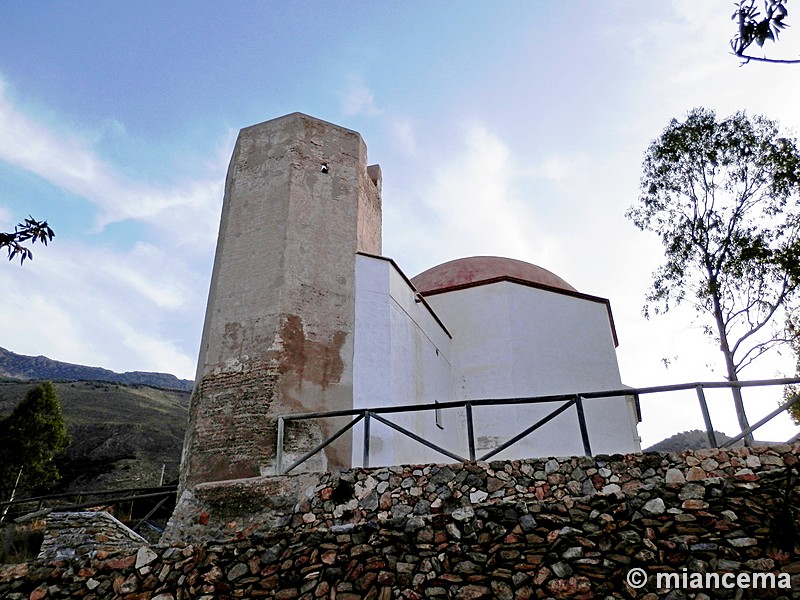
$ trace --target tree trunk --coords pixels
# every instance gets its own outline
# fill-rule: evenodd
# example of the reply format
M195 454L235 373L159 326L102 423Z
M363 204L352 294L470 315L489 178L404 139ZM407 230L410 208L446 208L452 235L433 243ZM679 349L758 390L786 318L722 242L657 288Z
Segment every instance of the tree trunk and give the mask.
M720 348L725 358L727 377L728 381L733 382L738 382L738 375L735 365L725 329L719 297L717 291L715 278L711 277L711 293L713 301L714 314L720 341ZM731 387L736 415L742 432L746 431L750 426L745 412L741 390L741 386ZM752 446L754 441L752 433L749 433L743 438L744 446Z
M737 386L731 388L737 417L742 433L750 427L744 408L741 387ZM745 446L752 446L755 441L751 432L744 436L743 441ZM738 382L738 375L729 365L728 370L728 379L732 382ZM726 363L731 362L729 352L726 356Z

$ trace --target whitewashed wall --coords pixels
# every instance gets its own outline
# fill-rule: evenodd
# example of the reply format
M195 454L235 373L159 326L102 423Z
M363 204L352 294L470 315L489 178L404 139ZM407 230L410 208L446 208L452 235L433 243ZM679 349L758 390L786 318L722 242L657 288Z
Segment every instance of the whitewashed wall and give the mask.
M432 295L424 303L391 260L359 254L356 261L356 330L354 342L354 409L442 402L459 399L507 398L582 392L622 388L610 321L606 303L505 281ZM584 407L592 450L595 454L639 451L635 411L631 397L585 400ZM584 454L575 407L569 409L529 437L496 456L503 459ZM557 407L555 403L524 406L474 408L477 455L505 441ZM389 414L388 419L462 456L468 456L464 409L441 410L441 428L431 412ZM443 456L376 422L372 421L370 462L371 466L448 460ZM353 430L353 465L362 465L362 425Z
M450 356L451 338L424 302L419 301L413 288L392 262L386 259L358 254L356 261L356 332L354 342L354 408L368 408L449 401L453 398ZM385 417L434 443L466 456L466 433L463 410L441 410L441 428L437 426L434 413L430 412L392 414ZM373 420L371 427L371 447L370 464L374 466L418 462L447 462L446 457ZM353 436L353 465L362 464L363 427L358 425Z
M535 396L622 388L608 311L606 303L504 281L429 296L427 300L453 336L451 359L454 369L454 389L457 398L467 399ZM639 450L635 411L631 397L585 400L584 407L593 454ZM570 408L528 438L500 454L500 458L583 454L583 447L575 408ZM476 408L475 423L478 453L494 446L539 420L559 405L550 403L546 405Z

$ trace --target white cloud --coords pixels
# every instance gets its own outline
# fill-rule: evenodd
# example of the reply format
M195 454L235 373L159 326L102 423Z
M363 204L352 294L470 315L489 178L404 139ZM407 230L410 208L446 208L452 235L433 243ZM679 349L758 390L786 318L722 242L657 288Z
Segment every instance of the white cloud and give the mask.
M514 185L515 168L508 148L496 137L481 125L473 125L465 132L465 153L450 161L446 161L437 174L433 186L426 195L425 202L438 213L443 235L450 240L448 244L449 251L458 253L491 252L507 253L512 256L524 256L530 254L530 248L525 239L520 218L522 210Z
M417 147L415 124L413 119L405 115L398 114L379 106L376 101L374 93L363 81L359 76L351 74L346 77L344 86L345 90L341 95L341 112L346 117L364 117L377 120L383 128L382 137L388 138L394 147L407 156L412 156L416 153Z
M160 187L124 176L99 157L79 135L54 131L13 106L4 93L3 84L0 80L0 160L33 173L54 185L86 199L100 209L95 219L98 231L113 223L132 219L146 222L157 227L179 244L208 243L216 233L222 186L227 163L217 160L205 165L197 180L181 182L171 187Z
M391 117L387 119L387 124L389 129L389 133L396 146L407 155L414 155L417 148L414 125L411 119L400 117Z
M347 78L345 91L342 98L342 111L347 116L374 116L382 113L377 107L375 101L374 94L364 83L359 77L352 75Z
M118 370L144 370L168 372L186 378L193 378L197 337L202 326L201 313L207 288L185 262L152 245L140 243L127 253L108 248L80 245L62 238L58 243L36 253L34 262L21 267L11 264L0 268L0 289L18 291L5 295L0 316L1 345L22 354L44 354L54 359Z
M540 200L531 186L532 173L539 170L524 167L517 162L507 145L483 125L475 123L464 128L462 140L457 152L450 157L442 156L442 148L419 149L420 154L438 155L437 166L428 168L431 183L413 195L413 201L419 208L412 208L401 198L394 197L385 215L387 248L413 276L423 268L459 257L478 255L500 255L536 263L549 268L555 258L557 245L553 236L542 230L535 214L537 204ZM391 206L406 206L402 212Z
M584 152L569 154L561 152L556 152L539 162L526 169L520 169L520 172L528 177L547 181L557 185L573 185L583 179L587 170L591 168L591 158Z
M193 378L197 344L202 326L202 312L206 297L211 254L217 232L226 169L235 135L229 131L212 157L197 166L198 177L162 186L127 176L99 156L88 140L99 141L106 134L125 136L124 125L110 119L100 134L65 132L44 124L8 100L0 79L0 160L39 176L51 184L87 200L96 210L94 235L79 244L66 228L58 229L58 237L48 249L35 250L35 262L22 268L14 264L0 269L0 288L19 292L6 295L0 315L1 344L23 354L46 354L54 359L118 370L145 370L169 372L185 378ZM129 237L130 250L119 250L107 243L107 226L132 219L145 225L144 233L150 241ZM0 208L0 224L14 226L8 211Z
M558 182L563 181L569 174L574 173L575 169L574 164L570 164L559 156L556 156L549 159L540 166L540 172L542 177Z
M175 264L176 260L168 258L165 252L150 244L139 242L128 256L121 256L115 253L94 255L91 261L98 276L102 275L105 283L127 289L132 296L137 295L161 309L177 309L183 305L187 294L185 287L170 267Z
M48 297L48 294L37 291L31 294L14 294L6 295L0 315L0 328L3 332L3 341L1 345L14 352L33 355L49 353L54 357L64 356L73 357L77 363L90 359L91 355L78 334L74 318L66 308ZM19 277L7 277L4 272L0 279L3 283L4 289L13 289L18 286Z
M139 364L143 365L139 370L173 373L182 379L194 380L196 365L196 357L188 355L179 349L174 342L152 336L147 332L140 331L126 322L118 322L117 332L122 344L129 348L135 348L148 360L142 360Z

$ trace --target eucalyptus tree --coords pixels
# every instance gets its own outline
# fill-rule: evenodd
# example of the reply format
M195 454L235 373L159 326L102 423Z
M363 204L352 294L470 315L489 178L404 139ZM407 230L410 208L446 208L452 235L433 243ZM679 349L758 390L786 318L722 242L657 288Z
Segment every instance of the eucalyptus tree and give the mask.
M770 349L792 340L784 325L788 308L797 296L800 277L800 154L796 140L781 134L777 123L761 116L750 117L742 112L720 120L711 109L696 108L682 121L673 118L660 136L651 143L644 156L639 202L625 213L639 229L657 232L664 246L665 262L655 271L644 309L645 316L667 312L672 306L689 302L701 317L704 332L717 341L724 359L727 380L738 381L740 372ZM732 388L738 421L743 430L748 427L739 387Z

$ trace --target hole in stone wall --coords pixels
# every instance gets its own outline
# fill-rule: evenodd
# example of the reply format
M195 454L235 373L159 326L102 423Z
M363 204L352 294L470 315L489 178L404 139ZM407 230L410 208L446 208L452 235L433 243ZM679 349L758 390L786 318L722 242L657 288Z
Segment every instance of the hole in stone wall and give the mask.
M340 480L339 481L330 496L331 501L338 505L351 499L354 494L354 488L352 484L346 481Z

